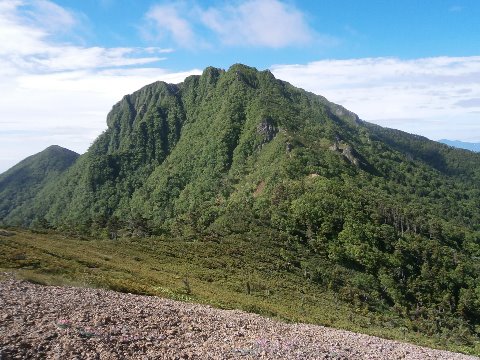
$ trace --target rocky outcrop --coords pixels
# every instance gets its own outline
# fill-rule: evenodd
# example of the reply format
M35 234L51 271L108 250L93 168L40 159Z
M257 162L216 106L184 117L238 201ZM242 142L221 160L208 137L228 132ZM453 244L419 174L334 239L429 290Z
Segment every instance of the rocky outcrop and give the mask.
M263 137L261 144L262 145L271 141L272 141L275 136L278 132L278 128L272 124L271 120L267 119L263 119L257 126L257 130L256 128L257 133Z
M349 145L345 146L342 152L342 155L346 158L354 165L358 167L360 164L359 160L355 157L353 148Z
M351 145L340 142L336 139L333 144L329 147L329 150L341 153L349 162L358 167L360 167L361 163L357 156L356 155L355 151Z

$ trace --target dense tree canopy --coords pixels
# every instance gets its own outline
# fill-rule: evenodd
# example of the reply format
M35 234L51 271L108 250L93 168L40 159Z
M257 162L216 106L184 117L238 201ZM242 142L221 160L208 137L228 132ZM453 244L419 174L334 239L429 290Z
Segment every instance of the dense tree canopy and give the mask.
M0 175L0 221L18 224L27 225L32 221L32 217L27 217L22 209L32 205L32 201L39 191L47 184L54 181L72 165L76 161L79 156L77 153L54 145L37 154L30 156ZM40 215L37 219L43 219Z

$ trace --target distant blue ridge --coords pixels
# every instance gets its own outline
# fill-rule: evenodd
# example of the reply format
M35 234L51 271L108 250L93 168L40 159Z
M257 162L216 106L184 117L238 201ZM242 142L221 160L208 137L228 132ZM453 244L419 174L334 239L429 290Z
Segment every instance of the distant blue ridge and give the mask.
M480 143L476 143L464 142L456 140L440 139L442 140L438 140L438 142L451 146L458 148L464 149L476 152L480 152Z

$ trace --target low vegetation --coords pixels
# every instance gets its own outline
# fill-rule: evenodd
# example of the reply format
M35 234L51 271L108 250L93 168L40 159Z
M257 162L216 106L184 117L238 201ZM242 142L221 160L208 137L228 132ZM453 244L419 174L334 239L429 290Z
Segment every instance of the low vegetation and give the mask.
M300 267L289 268L280 254L285 243L270 240L255 231L241 236L228 236L221 239L169 239L164 237L134 238L125 238L114 240L82 239L46 231L30 231L14 229L0 232L0 268L4 271L12 271L22 278L39 284L99 287L125 292L166 297L178 300L208 304L221 308L237 308L290 322L306 322L351 330L432 347L473 354L480 354L480 343L467 332L449 331L429 335L412 329L415 319L407 319L394 311L385 308L380 311L358 298L352 302L326 285L321 285Z

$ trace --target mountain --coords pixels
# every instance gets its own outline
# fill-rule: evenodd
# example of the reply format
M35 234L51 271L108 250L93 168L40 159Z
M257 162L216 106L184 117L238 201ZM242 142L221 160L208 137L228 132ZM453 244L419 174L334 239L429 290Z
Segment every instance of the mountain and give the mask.
M439 142L453 147L464 149L476 152L480 152L480 143L476 143L464 142L456 140L441 139Z
M279 246L270 248L278 271L301 273L306 279L335 292L340 298L392 318L401 317L409 329L427 334L454 333L477 339L480 322L480 225L480 154L455 149L422 137L364 122L353 113L316 95L277 79L269 72L237 64L226 71L209 67L199 76L190 76L181 84L153 83L125 97L113 107L107 118L108 129L97 138L88 151L63 173L41 183L33 199L10 205L3 222L8 225L21 218L23 223L39 223L65 231L104 237L164 235L173 241L178 238L219 242L232 234L255 241L270 240ZM2 194L21 190L1 186ZM0 205L5 208L9 200L3 200Z
M32 201L39 190L43 188L46 184L55 180L73 164L79 156L79 154L59 146L53 145L40 152L25 159L16 165L0 175L0 219L15 224L25 224L25 218L15 210L19 208L32 206Z

